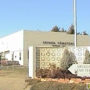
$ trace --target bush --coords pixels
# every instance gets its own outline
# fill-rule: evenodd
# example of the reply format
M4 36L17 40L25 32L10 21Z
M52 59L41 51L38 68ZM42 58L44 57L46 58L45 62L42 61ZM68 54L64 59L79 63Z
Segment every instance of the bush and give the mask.
M51 74L51 70L47 69L39 69L41 70L37 70L36 74L37 72L37 77L41 78L39 77L46 78L64 78L65 79L66 78L71 79L73 76L74 78L78 76L72 74L70 71L66 70L58 69L54 69L52 73Z
M20 65L19 62L20 61L12 61L6 60L2 60L2 62L0 61L0 65L2 63L2 65L5 66L9 66L14 64L15 65Z
M39 69L37 70L36 71L36 76L39 78L43 78L50 77L50 69Z

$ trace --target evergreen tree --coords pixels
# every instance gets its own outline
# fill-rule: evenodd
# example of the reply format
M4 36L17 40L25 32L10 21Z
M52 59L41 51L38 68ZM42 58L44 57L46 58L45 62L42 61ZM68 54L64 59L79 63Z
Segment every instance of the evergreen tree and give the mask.
M57 26L54 26L51 31L52 32L59 32L60 30L61 29Z
M67 32L67 34L74 34L74 25L72 24Z

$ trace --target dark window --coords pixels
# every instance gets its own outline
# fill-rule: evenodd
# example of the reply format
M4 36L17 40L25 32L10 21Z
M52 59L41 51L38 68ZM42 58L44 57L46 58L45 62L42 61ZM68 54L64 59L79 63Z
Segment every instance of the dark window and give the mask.
M29 49L27 52L27 58L29 61Z
M12 55L12 60L14 60L14 52Z
M19 60L21 60L21 51L19 54Z

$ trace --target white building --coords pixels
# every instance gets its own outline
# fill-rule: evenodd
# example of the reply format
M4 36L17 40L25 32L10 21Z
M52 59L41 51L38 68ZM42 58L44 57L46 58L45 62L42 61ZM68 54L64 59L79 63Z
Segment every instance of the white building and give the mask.
M14 60L19 61L20 65L28 65L29 55L29 47L32 46L45 46L43 47L47 46L45 47L51 46L55 46L53 47L57 46L61 47L65 46L69 47L67 46L74 46L74 35L72 34L68 34L64 32L49 32L33 31L26 30L22 30L20 31L19 31L15 33L14 33L2 38L0 38L0 53L2 53L6 59L10 60ZM77 35L77 46L83 46L87 47L86 46L90 47L90 39L89 35Z
M2 56L3 54L5 58L9 60L15 60L19 61L20 64L23 65L23 31L20 31L15 33L2 38L0 38L0 51L2 54ZM20 55L21 53L21 57Z

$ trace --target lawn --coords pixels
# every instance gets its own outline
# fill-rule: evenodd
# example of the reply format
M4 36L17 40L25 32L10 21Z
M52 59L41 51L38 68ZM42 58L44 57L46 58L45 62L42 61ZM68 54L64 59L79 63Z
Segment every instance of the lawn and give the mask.
M25 81L28 77L28 68L22 67L14 68L14 69L11 67L2 67L2 69L0 71L0 90L25 90L29 90L29 87L26 87L28 88L24 89L24 86L25 88L27 83Z
M55 82L51 81L47 81L41 82L40 80L28 78L28 68L24 67L13 67L15 68L9 67L3 67L0 71L0 90L88 90L86 89L86 85L84 84L77 84L71 83L73 84L65 83L67 84L63 83ZM30 88L31 86L31 89Z

